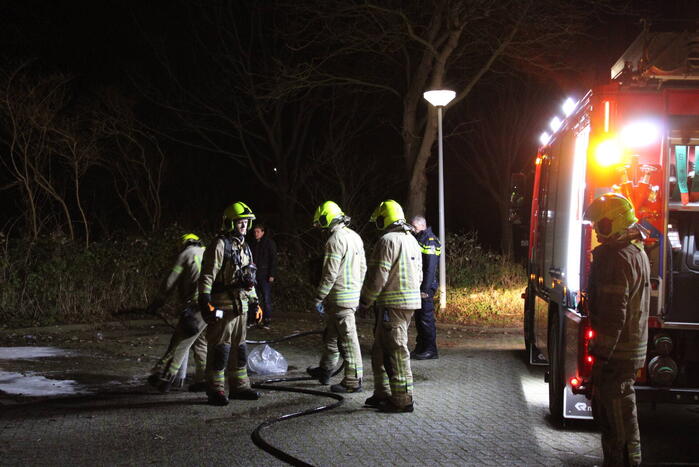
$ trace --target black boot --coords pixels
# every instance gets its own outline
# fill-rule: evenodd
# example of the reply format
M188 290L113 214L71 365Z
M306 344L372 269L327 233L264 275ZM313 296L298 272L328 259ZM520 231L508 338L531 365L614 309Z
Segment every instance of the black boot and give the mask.
M229 404L228 399L223 391L215 391L207 390L207 395L208 399L207 404L215 406L225 406Z
M374 395L373 395L365 400L365 405L371 407L378 408L383 402L387 401L387 397L381 397Z
M328 385L329 383L332 372L323 369L319 367L308 367L306 371L311 376L318 379L319 383L322 385Z
M435 351L428 351L430 350L419 353L411 354L411 358L417 360L439 359L438 353L435 349Z
M378 408L379 412L390 413L410 413L414 411L413 402L403 407L399 407L389 400L385 400L379 404Z

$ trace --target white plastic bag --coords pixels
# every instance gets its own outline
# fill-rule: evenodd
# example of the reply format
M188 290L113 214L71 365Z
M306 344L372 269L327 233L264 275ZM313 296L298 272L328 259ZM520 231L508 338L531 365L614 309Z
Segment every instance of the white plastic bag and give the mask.
M248 366L249 370L257 374L262 375L279 374L286 373L288 368L288 363L281 353L275 350L265 343L264 345L258 345L249 352L248 359Z

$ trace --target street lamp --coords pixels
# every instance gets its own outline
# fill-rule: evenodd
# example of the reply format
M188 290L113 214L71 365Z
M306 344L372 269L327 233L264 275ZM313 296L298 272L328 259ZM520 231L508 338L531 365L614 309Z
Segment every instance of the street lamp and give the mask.
M438 119L438 151L439 209L439 236L442 247L439 264L440 311L446 309L446 263L445 259L446 251L445 223L444 214L444 177L443 154L442 116L444 107L455 98L455 92L450 90L432 90L424 93L423 96L427 101L437 109Z

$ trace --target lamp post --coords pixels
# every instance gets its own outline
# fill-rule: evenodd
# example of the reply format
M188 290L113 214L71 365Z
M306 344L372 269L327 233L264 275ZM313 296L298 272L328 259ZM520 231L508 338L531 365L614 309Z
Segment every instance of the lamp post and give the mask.
M444 181L443 148L442 119L444 105L445 106L455 98L455 92L450 90L432 90L424 93L423 96L427 101L437 109L438 119L438 162L439 218L439 236L442 247L439 263L439 272L440 310L446 309L446 249L444 199Z

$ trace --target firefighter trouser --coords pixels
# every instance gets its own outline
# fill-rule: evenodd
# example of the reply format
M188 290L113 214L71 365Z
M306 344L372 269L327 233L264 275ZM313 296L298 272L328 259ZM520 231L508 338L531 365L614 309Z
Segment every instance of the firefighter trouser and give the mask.
M344 378L341 383L348 388L355 388L360 386L363 375L363 367L355 320L355 308L341 308L332 305L326 308L325 325L323 337L323 351L320 362L320 368L329 372L334 370L341 355L344 361Z
M592 371L593 397L592 401L593 415L601 430L601 438L604 456L604 466L638 466L641 462L641 455L640 434L638 426L634 384L636 370L631 362L617 362L612 360L606 363L596 362Z
M200 313L190 308L185 311L179 321L171 338L167 351L152 369L152 373L157 375L162 379L174 383L182 366L186 366L189 350L192 349L195 363L195 382L205 382L205 367L207 355L207 344L205 330L206 324L203 320ZM181 375L182 379L187 375Z
M247 363L246 328L246 314L240 311L224 310L223 318L210 322L207 329L208 349L206 367L206 378L209 391L218 392L225 392L225 379L228 378L228 384L231 392L250 388L246 367ZM244 303L242 309L246 309L248 304Z
M415 311L415 321L417 334L415 351L418 353L429 352L437 353L436 338L435 311L433 295L428 294L426 298L421 298L421 309Z
M410 363L410 354L408 348L408 329L414 310L390 309L378 307L377 312L374 339L372 350L372 367L375 385L374 395L380 398L388 397L395 406L402 407L412 403L413 379Z

